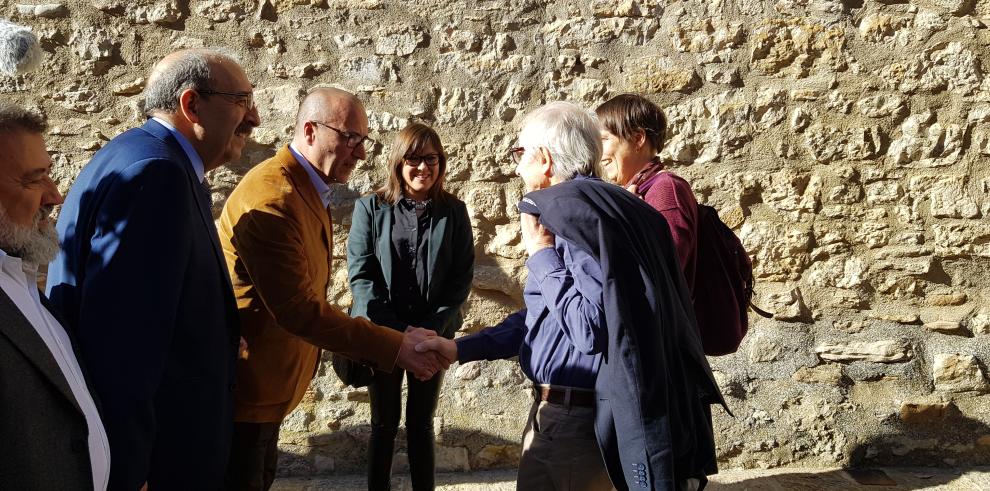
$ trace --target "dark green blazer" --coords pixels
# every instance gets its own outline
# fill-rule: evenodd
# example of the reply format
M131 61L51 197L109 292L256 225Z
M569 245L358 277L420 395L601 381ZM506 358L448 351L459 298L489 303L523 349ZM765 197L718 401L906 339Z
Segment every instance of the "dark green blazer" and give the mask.
M393 207L373 194L356 200L348 238L347 255L349 278L353 299L350 315L364 317L378 324L402 330L412 323L399 319L392 308L392 302L403 302L392 289L392 243ZM413 325L430 329L447 338L452 338L463 322L461 307L469 295L473 277L474 247L471 223L464 203L450 195L446 204L434 203L432 211L431 234L429 241L427 303L432 313L429 317Z

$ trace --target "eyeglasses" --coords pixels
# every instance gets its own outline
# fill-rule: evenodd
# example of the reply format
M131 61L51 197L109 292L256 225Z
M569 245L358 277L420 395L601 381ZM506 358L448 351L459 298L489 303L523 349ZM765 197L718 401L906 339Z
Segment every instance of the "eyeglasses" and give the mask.
M430 167L434 167L438 165L440 160L440 155L435 153L431 154L421 155L410 155L403 157L404 164L411 167L418 167L422 163Z
M513 162L517 165L521 162L522 157L526 151L525 147L514 147L507 150Z
M345 131L334 127L322 122L313 120L315 121L309 121L315 125L323 126L336 132L345 140L345 146L349 148L354 149L362 145L366 148L368 142L374 145L378 142L366 135L362 135Z
M253 92L228 92L209 90L197 90L198 93L205 96L213 95L217 95L235 98L232 102L248 111L256 110L256 106L253 99Z

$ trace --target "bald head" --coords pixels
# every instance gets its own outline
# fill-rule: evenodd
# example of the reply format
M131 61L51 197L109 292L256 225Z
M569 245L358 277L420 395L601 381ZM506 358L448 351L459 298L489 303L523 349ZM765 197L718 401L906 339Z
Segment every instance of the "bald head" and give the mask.
M299 138L305 134L305 123L312 121L324 122L334 125L338 125L347 119L349 114L357 110L364 114L363 105L354 94L338 88L318 88L311 91L303 100L298 108L295 130L295 137Z
M243 71L233 56L215 49L188 49L174 52L166 56L153 67L149 75L144 92L145 99L144 108L146 114L150 116L161 113L172 114L178 110L180 97L183 91L190 89L197 90L208 90L215 80L239 76L243 76Z
M368 118L362 103L355 95L337 88L319 88L309 92L300 105L297 116L293 145L311 163L323 173L327 182L346 183L358 161L366 158L365 146L368 133Z

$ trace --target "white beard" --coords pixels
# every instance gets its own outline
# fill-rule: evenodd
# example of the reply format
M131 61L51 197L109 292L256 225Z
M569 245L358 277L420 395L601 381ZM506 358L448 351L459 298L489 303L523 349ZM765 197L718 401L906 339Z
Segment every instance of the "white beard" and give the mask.
M39 228L40 221L51 214L52 207L42 207L36 216L32 225L27 227L16 224L12 221L4 208L0 204L0 248L9 255L19 257L25 262L37 265L45 265L52 261L59 251L59 245L57 233L50 220L44 227Z

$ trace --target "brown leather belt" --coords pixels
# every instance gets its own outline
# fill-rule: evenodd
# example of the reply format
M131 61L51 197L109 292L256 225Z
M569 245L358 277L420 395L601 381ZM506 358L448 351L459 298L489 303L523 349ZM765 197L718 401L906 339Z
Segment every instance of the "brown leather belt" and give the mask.
M595 407L596 403L596 397L594 391L582 389L554 387L535 385L534 390L537 399L554 404L577 407Z

